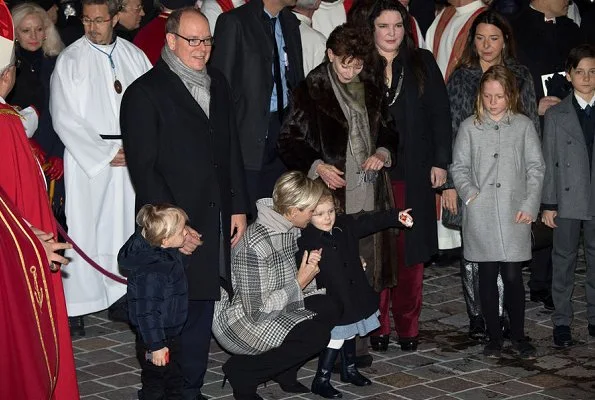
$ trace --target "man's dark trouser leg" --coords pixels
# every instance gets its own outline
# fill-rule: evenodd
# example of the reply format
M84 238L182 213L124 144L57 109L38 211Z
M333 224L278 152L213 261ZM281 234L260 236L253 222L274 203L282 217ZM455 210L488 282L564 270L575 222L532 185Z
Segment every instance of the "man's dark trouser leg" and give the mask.
M203 301L199 300L190 300L188 308L188 318L180 336L181 353L180 356L180 363L184 380L184 385L183 400L194 400L200 393L206 371L211 340L211 330L214 306L214 301L210 300Z

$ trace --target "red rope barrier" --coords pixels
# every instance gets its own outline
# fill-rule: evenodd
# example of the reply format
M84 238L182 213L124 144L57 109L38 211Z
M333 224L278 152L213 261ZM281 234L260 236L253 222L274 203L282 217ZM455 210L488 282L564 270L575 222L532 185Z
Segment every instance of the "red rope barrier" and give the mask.
M123 284L127 284L127 280L119 276L108 271L99 265L90 258L68 235L63 227L56 221L58 231L64 238L68 242L72 244L73 248L89 265L102 274L115 281Z

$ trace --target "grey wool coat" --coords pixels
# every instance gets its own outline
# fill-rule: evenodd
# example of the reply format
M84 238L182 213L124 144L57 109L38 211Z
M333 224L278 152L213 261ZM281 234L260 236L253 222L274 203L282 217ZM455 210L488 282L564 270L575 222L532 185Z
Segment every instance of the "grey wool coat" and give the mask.
M497 123L486 117L477 122L474 117L467 118L461 125L456 140L453 153L453 162L450 168L455 187L464 204L477 194L476 198L463 207L463 224L464 258L470 261L481 262L517 262L529 260L531 256L531 225L515 223L515 217L518 211L524 211L535 218L539 210L545 167L539 138L532 121L522 114L510 114L505 116Z
M297 241L300 232L286 218L272 210L272 199L262 199L257 202L258 214L257 220L248 227L242 239L232 251L231 275L234 295L231 301L226 291L221 290L221 300L216 302L212 330L215 337L224 349L234 354L255 355L280 346L291 329L300 322L313 317L315 313L304 308L304 292L316 289L315 281L302 291L296 278L297 270L295 254L298 250Z
M557 210L559 218L585 220L591 220L595 212L595 186L590 178L595 175L595 162L590 170L589 163L589 158L583 132L572 101L573 93L558 104L548 109L545 115L545 122L543 140L543 153L546 165L546 169L542 197L543 209Z

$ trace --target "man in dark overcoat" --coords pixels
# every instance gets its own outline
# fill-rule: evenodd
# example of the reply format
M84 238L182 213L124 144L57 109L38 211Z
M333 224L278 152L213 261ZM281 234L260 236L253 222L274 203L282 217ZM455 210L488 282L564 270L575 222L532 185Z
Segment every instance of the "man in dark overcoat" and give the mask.
M221 15L218 19L215 32L216 41L211 64L223 72L231 86L233 97L233 107L236 118L246 173L251 211L255 217L255 200L264 197L270 197L276 180L286 170L278 156L276 146L284 111L288 105L288 91L304 79L302 47L299 29L299 22L288 8L295 5L295 0L253 0L246 4Z
M247 203L243 165L234 116L231 92L223 74L217 70L206 66L213 43L207 19L196 8L188 7L173 11L166 25L166 44L156 65L128 88L122 101L120 121L128 167L136 193L137 210L144 204L166 202L180 207L188 213L191 236L182 251L190 254L187 272L189 296L188 319L180 336L182 373L184 377L184 400L203 399L200 392L206 370L210 341L214 302L220 298L220 285L232 296L230 264L230 245L235 246L245 231ZM199 235L195 232L199 232L203 243L199 250L195 251Z

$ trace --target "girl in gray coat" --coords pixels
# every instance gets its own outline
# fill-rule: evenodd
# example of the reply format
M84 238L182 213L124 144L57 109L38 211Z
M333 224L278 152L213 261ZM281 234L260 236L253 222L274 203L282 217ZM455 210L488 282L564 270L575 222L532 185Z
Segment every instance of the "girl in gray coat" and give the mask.
M453 161L450 171L457 191L463 202L463 234L465 259L479 263L480 298L490 340L484 349L484 356L499 357L502 349L502 335L498 313L498 302L497 275L501 274L504 284L504 301L510 317L510 334L514 349L522 358L531 358L536 350L526 339L524 332L525 293L522 277L522 263L531 258L531 225L538 213L545 167L538 135L531 120L519 112L519 96L515 77L511 71L501 64L488 68L482 77L475 107L475 115L465 120L460 126L453 152Z

